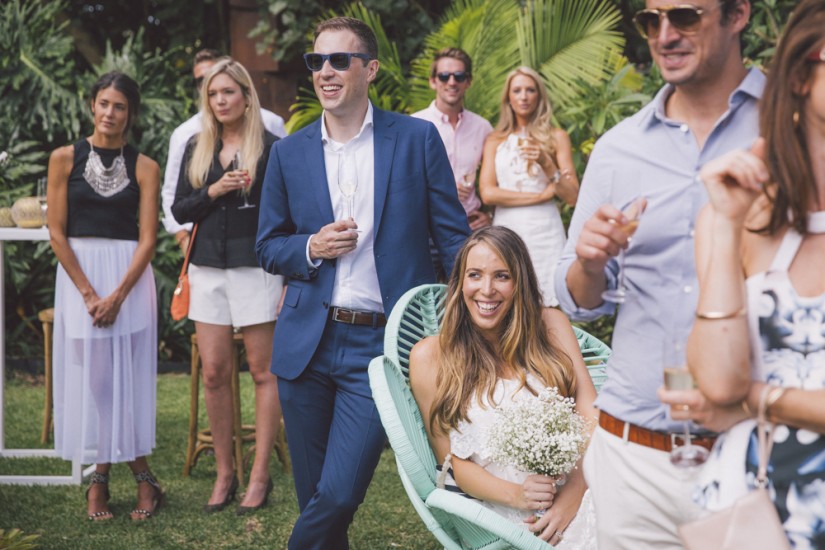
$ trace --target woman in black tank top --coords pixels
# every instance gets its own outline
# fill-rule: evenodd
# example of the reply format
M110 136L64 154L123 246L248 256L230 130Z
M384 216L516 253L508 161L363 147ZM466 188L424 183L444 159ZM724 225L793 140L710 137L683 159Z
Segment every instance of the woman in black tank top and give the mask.
M163 493L149 469L146 458L155 445L155 394L157 363L156 293L150 262L154 254L158 215L159 168L156 162L141 154L125 141L138 110L140 98L137 82L122 73L113 72L103 75L92 88L91 110L94 118L94 133L75 144L56 149L50 157L48 177L48 224L52 247L59 262L55 296L54 356L55 447L64 459L97 463L86 493L89 520L111 520L109 505L108 477L112 462L127 462L138 484L138 499L130 517L137 521L151 517L163 501Z

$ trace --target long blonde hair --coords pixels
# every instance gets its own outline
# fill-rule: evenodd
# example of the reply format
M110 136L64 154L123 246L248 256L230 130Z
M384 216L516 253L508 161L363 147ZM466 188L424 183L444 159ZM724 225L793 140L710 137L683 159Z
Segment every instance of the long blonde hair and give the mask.
M247 105L244 118L241 152L243 166L247 168L253 185L256 179L257 163L263 153L263 137L264 129L259 100L248 71L239 63L228 57L224 57L217 61L207 74L201 89L202 131L196 136L196 144L188 168L187 174L193 188L201 188L204 184L211 167L217 143L222 134L222 125L216 118L210 105L207 91L211 82L217 75L225 73L237 83L241 89Z
M552 339L542 317L542 296L528 250L519 236L510 229L500 226L492 226L478 230L471 235L460 250L449 281L446 308L439 340L440 350L435 399L429 421L433 433L446 433L457 426L459 421L467 419L467 411L473 399L480 401L485 392L491 404L499 369L505 365L517 372L521 387L527 387L531 392L536 393L526 382L527 372L535 375L547 386L557 387L562 395L575 396L576 383L572 360ZM463 296L463 282L470 250L480 243L486 244L500 257L509 270L515 290L512 306L501 321L499 345L496 349L484 338L473 322Z
M540 75L534 70L526 66L521 66L508 73L506 78L502 93L499 119L495 129L499 133L504 137L518 130L515 114L509 101L509 93L512 81L516 76L521 75L529 77L535 82L539 95L539 99L536 108L527 124L528 135L537 141L542 152L557 163L555 153L557 148L553 132L554 127L552 121L553 113L546 87Z

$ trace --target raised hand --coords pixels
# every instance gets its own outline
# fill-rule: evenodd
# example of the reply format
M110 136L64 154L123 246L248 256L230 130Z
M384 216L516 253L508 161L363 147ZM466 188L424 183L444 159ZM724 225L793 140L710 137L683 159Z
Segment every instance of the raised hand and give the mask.
M752 204L762 191L770 176L765 161L765 140L759 137L749 150L735 150L707 163L700 172L700 178L707 189L711 205L715 213L737 224L742 224Z
M629 241L629 235L620 228L629 222L625 214L613 205L605 204L600 207L590 219L585 222L576 246L576 254L580 263L586 272L593 274L600 274L611 257L617 256L621 250L627 246Z

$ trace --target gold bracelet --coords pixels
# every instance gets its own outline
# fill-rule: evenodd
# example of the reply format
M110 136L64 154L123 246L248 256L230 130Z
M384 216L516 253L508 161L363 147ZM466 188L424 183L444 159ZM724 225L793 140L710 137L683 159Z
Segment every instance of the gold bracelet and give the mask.
M766 418L770 418L769 412L771 407L785 394L786 388L781 386L773 386L767 395L765 402L765 414Z
M715 311L701 312L697 311L695 315L697 319L710 320L720 320L731 319L741 317L747 315L747 307L745 306L736 311L729 313Z

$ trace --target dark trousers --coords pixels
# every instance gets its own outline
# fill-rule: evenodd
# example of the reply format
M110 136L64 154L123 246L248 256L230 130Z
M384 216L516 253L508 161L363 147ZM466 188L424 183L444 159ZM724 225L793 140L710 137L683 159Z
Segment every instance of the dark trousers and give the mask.
M300 512L289 541L289 549L300 550L348 549L347 530L358 507L363 500L384 446L386 436L370 391L367 369L370 360L383 353L383 328L345 324L329 320L317 351L306 370L295 380L290 381L279 378L278 383Z

